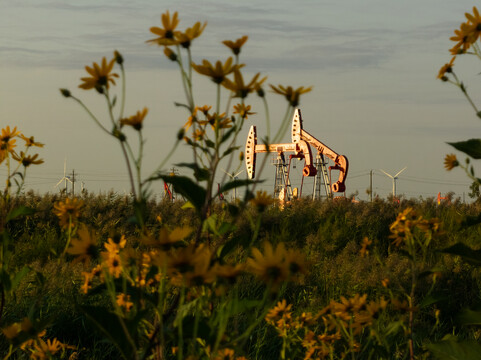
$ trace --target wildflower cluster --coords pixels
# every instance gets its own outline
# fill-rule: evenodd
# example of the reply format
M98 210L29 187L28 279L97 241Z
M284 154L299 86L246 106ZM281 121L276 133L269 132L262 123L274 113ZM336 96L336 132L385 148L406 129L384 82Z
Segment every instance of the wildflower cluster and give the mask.
M23 134L15 127L6 126L5 128L1 129L0 140L0 165L4 162L6 163L7 171L7 176L5 193L9 195L12 184L12 180L15 181L18 187L18 192L22 189L25 179L26 170L30 165L41 165L44 161L39 158L39 154L29 154L31 147L37 147L42 148L44 144L35 141L34 136L28 137ZM23 140L25 149L21 151L17 151L17 139ZM19 171L21 166L24 171Z
M333 300L324 308L315 314L305 312L300 315L294 316L292 310L292 304L287 304L286 300L279 301L276 306L270 310L265 318L266 322L274 327L283 341L283 350L280 355L282 359L293 358L295 353L300 358L300 347L302 347L302 356L306 359L319 359L332 357L336 353L341 353L345 355L361 352L362 348L361 337L366 336L376 338L376 325L381 315L386 309L388 302L384 298L374 301L367 301L367 294L361 295L357 294L351 298L341 297L339 302Z
M28 355L30 359L37 360L50 359L54 356L57 358L64 355L67 350L74 350L77 348L61 342L56 338L45 339L46 333L45 329L40 331L37 324L34 326L29 318L25 318L20 322L16 322L5 327L1 330L6 339L11 343L10 351L5 358L6 360L11 355L13 350L18 348L24 353Z

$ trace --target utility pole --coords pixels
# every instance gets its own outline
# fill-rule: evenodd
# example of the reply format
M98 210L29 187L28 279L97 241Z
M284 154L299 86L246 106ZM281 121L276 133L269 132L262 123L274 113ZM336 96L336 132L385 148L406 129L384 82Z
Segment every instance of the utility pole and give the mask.
M373 190L372 183L373 171L371 168L370 173L370 202L374 201L373 200Z
M75 196L75 180L76 182L75 176L75 172L73 169L71 178L72 186L72 196Z

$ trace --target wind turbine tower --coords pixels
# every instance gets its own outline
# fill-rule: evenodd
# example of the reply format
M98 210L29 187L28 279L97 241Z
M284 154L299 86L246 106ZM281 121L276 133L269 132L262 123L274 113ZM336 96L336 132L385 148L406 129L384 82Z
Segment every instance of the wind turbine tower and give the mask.
M236 173L235 172L231 173L228 172L222 169L221 170L233 180L238 180L238 175L239 175L246 170L242 170ZM234 188L234 201L236 201L236 189L238 188Z
M56 187L57 187L63 182L65 183L64 188L65 194L67 194L67 182L73 183L69 176L66 175L66 158L64 161L64 174L63 176L55 186Z
M393 185L393 198L396 198L396 180L398 179L398 175L399 175L408 167L405 167L396 174L394 176L381 169L380 170L386 175L392 179Z

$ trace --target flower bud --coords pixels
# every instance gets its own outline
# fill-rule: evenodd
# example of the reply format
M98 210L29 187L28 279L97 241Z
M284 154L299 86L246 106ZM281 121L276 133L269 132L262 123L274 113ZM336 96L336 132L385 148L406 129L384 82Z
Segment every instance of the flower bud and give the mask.
M239 155L239 160L242 162L244 159L244 153L242 150Z
M71 94L69 90L67 89L60 89L60 91L63 96L67 98L71 97Z
M177 138L179 141L183 139L184 138L185 130L184 128L181 128L178 133L177 136Z
M123 56L116 50L115 49L114 54L115 60L117 64L122 65L124 61Z
M164 53L168 59L169 58L172 61L177 61L177 56L169 47L165 47L164 49Z

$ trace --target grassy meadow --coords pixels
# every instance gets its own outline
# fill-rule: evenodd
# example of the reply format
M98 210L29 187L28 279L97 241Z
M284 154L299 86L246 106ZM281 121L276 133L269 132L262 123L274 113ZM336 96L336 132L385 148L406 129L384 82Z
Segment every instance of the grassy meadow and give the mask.
M0 130L0 166L6 170L5 187L0 196L0 358L5 359L178 359L233 359L481 359L480 245L481 201L465 204L453 199L446 201L393 199L354 203L342 197L320 201L297 199L285 203L256 188L258 179L234 179L216 183L221 165L231 171L252 163L257 146L243 148L246 120L261 108L268 134L249 140L277 153L303 96L313 87L265 84L267 78L259 73L245 80L240 54L249 36L221 42L232 55L223 61L193 60L192 45L204 32L208 23L198 22L180 31L178 12L161 14L161 26L151 26L149 42L167 62L178 68L185 99L174 103L187 112L180 121L175 144L150 175L144 177L144 127L150 119L148 106L126 115L126 60L117 50L86 68L75 91L63 87L59 95L82 109L106 139L117 142L119 157L125 160L131 195L84 193L77 197L28 192L24 187L29 167L43 165L39 153L44 145L11 124ZM453 38L452 59L439 70L438 78L459 88L479 118L480 113L452 66L459 55L481 55L478 40L481 34L481 18L475 6ZM481 159L481 140L475 139L449 144L469 157L461 163L454 154L445 155L445 169L462 168L479 194L479 183L472 160ZM287 109L278 129L272 129L266 95L267 89L287 100ZM211 79L215 97L209 105L195 103L193 74ZM177 165L187 177L164 171L180 143L192 152L186 161ZM343 192L348 163L344 155L327 154L342 175L332 186L333 191ZM149 190L154 182L182 196L183 201L154 201ZM300 132L287 147L306 163L310 145L302 139ZM81 99L85 91L95 94L108 111L99 117ZM245 196L235 203L218 200L221 194L236 189ZM265 166L265 161L256 165L259 174ZM318 153L326 149L317 145Z

